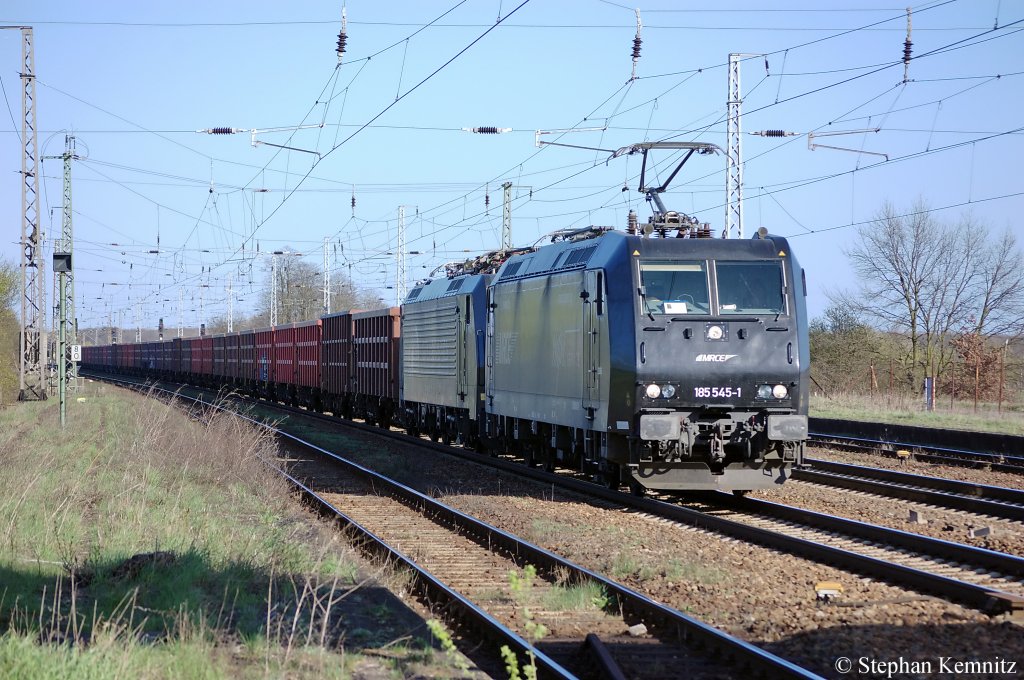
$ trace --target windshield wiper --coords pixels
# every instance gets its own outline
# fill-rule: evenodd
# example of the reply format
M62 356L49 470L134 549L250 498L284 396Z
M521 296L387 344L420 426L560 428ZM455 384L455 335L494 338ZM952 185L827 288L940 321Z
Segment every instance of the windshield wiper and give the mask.
M656 321L656 320L647 303L645 288L643 285L638 288L638 293L641 297L643 308L652 322Z

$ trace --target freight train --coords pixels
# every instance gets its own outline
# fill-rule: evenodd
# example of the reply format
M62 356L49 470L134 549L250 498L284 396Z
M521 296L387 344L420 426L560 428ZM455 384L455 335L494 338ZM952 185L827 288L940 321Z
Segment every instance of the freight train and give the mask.
M785 239L760 230L752 239L710 238L710 228L682 214L664 210L655 188L656 211L648 223L640 225L632 211L625 232L606 227L558 232L545 246L495 252L448 269L447 275L416 284L399 307L330 314L314 321L204 337L83 348L83 368L128 373L230 389L422 435L496 455L512 453L529 464L576 469L609 486L662 491L726 490L739 493L781 484L802 461L806 442L809 362L804 273Z

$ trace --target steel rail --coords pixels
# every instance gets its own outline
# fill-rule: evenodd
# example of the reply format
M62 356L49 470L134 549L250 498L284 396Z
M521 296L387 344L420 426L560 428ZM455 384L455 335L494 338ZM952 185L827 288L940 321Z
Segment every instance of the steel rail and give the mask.
M799 556L834 564L858 573L866 574L917 591L936 595L992 615L1008 613L1018 616L1024 613L1024 597L865 555L754 526L652 498L642 498L603 487L585 480L526 466L519 462L485 456L469 450L410 437L404 433L346 421L299 409L273 404L274 408L355 428L375 435L406 442L412 441L420 446L522 476L676 521L727 535ZM722 493L713 495L717 502L726 505L740 503L777 518L890 546L903 547L935 557L994 570L1013 577L1024 577L1024 558L984 549L792 507Z
M1010 577L1024 578L1024 558L1008 554L825 514L758 499L738 498L722 493L720 500L723 504L789 522L845 535L895 548L905 548L931 557L993 570ZM876 559L866 555L772 532L784 544L798 546L807 553L897 583L945 597L992 615L1008 613L1018 616L1024 613L1024 597L926 571ZM767 541L777 540L769 536Z
M449 609L454 609L463 623L468 622L486 637L500 644L507 645L521 656L532 650L538 670L543 677L572 679L576 676L530 644L523 638L419 565L406 554L390 545L367 528L337 508L311 488L265 459L263 463L287 480L299 493L303 499L323 517L335 521L356 533L361 544L392 563L402 565L412 573L416 589L431 602L444 601ZM190 396L151 385L142 385L124 380L103 378L141 392L160 392L170 400L188 400L199 406L229 413L259 427L263 428L297 445L327 456L344 465L350 472L379 484L385 484L390 488L398 483L292 435L288 434L269 424L205 400L202 396Z
M995 471L1024 474L1024 456L1016 456L997 453L976 452L967 450L914 444L887 440L809 432L810 442L853 448L859 450L880 450L885 454L895 457L897 449L911 450L915 459L920 461L959 465L978 464L986 466Z
M1024 521L1024 491L1012 488L986 485L914 474L884 469L813 459L804 459L810 467L794 469L792 479L878 494L886 496L1018 521Z
M701 528L707 529L800 556L830 563L918 591L936 595L992 615L1007 613L1018 615L1024 612L1024 598L976 584L889 562L866 555L783 534L652 498L641 498L603 487L584 480L525 466L521 463L500 458L487 457L473 451L415 438L417 445L574 491L586 496L597 498ZM760 504L758 511L781 519L888 545L902 547L935 557L994 570L1015 577L1024 577L1024 558L838 517L808 511L804 509L745 498L741 499L722 493L714 496L722 504L745 503L751 507ZM408 443L411 438L404 433L343 421L312 412L294 410L298 414L355 427L360 430Z
M975 584L874 558L866 555L771 531L659 500L633 496L579 479L524 466L518 462L482 456L478 453L417 438L414 442L425 447L573 491L701 528L707 529L800 556L835 564L855 572L866 574L918 591L937 595L992 615L1024 612L1024 598ZM1013 577L1024 577L1024 558L962 544L951 542L782 505L748 499L738 499L725 493L716 495L716 500L726 504L733 503L761 504L761 510L767 513L769 506L777 517L883 544L901 546L936 557L995 570ZM409 441L406 434L356 424L359 429L398 440Z
M746 675L774 678L816 678L820 676L769 652L651 599L638 592L467 514L345 458L250 416L231 411L235 415L261 427L265 427L291 443L323 455L409 505L425 508L428 514L451 526L456 526L483 546L498 546L508 555L551 572L564 569L579 581L587 580L601 586L617 603L622 611L643 620L656 637L673 639L683 646L711 651L720 658L727 659ZM390 546L336 509L309 488L282 472L303 494L348 523L363 536L420 575L429 590L453 598L468 617L489 625L496 634L507 635L510 644L521 652L532 648L543 669L550 668L551 677L574 677L562 667L510 630L506 633L498 633L496 626L504 627L485 612L416 565L412 559ZM365 430L409 442L411 438L371 426L360 426ZM307 411L285 407L281 409L314 418L325 418L335 423L352 424ZM504 463L511 472L537 471L496 459L482 459L489 463ZM179 393L160 390L174 397L192 399L206 407L224 408L197 397L185 397ZM417 439L418 443L427 444L448 454L457 450ZM480 455L466 453L465 457L478 463L482 460ZM584 482L586 494L600 487ZM268 404L278 409L280 404Z

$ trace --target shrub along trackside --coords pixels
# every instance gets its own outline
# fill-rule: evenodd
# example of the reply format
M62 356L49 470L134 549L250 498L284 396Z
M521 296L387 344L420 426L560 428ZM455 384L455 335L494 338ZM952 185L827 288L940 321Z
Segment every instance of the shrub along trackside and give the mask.
M388 591L362 575L354 553L296 507L284 482L259 462L258 456L277 457L274 439L232 416L220 415L191 420L172 406L90 382L69 405L67 430L59 430L55 401L22 404L0 411L0 677L231 677L235 676L348 677L356 666L374 665L385 674L428 663L447 663L440 655L432 657L425 625ZM386 656L366 652L387 646Z

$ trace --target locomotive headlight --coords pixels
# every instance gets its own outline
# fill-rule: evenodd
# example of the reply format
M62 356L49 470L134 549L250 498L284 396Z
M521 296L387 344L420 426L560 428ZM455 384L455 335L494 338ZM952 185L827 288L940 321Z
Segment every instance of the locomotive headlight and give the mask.
M661 388L656 384L649 384L646 389L646 396L651 399L657 399L661 394Z
M758 398L763 399L769 399L772 395L773 391L771 385L760 385L757 389L757 394Z
M723 336L724 332L722 327L717 325L712 325L707 328L707 335L708 339L713 340L720 340Z
M675 395L676 391L675 387L669 384L662 387L661 392L663 397L667 399L671 399Z
M777 399L785 399L788 395L788 390L786 386L781 384L777 384L772 389L772 395Z

